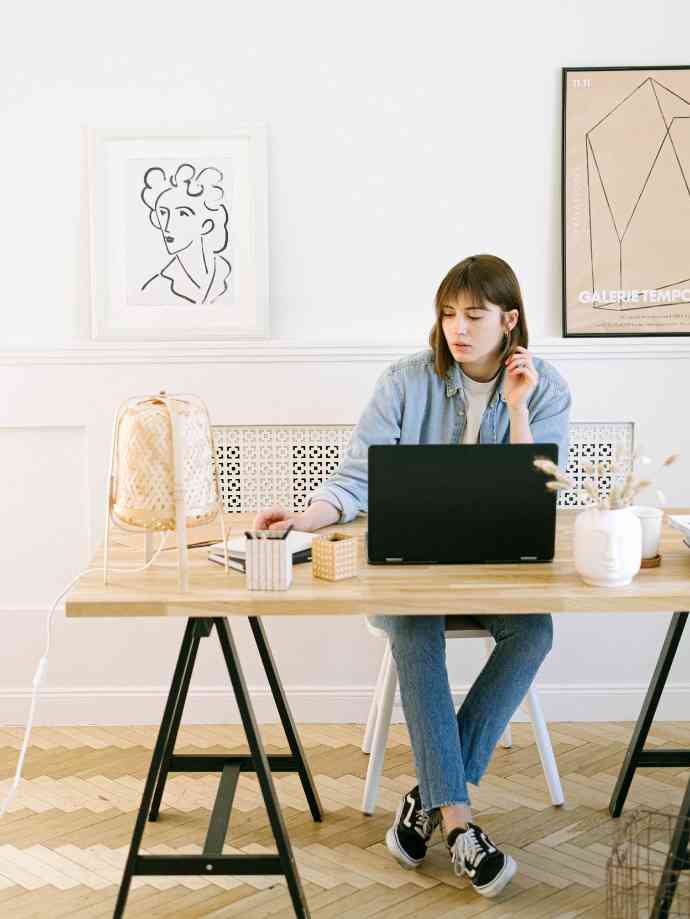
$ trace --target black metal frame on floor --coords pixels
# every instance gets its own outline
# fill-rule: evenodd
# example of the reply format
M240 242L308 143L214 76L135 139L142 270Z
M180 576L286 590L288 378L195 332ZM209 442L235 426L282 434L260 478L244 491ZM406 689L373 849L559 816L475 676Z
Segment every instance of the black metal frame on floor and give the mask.
M298 772L314 821L322 821L322 808L261 620L250 616L249 622L290 749L290 754L266 756L230 626L227 618L188 618L160 727L153 753L114 911L114 919L123 917L132 877L146 875L176 875L233 876L284 875L297 919L308 919L309 912L272 777L272 772ZM174 751L200 640L210 635L215 626L250 750L249 755L176 755ZM147 819L157 821L168 772L219 772L221 776L202 853L198 855L140 855L139 851ZM239 775L243 771L256 773L277 848L277 854L247 855L223 855L223 850Z
M644 746L661 698L688 616L688 611L673 614L634 731L609 804L609 811L612 817L620 817L636 768L641 767L679 767L690 766L690 749L654 750L645 750ZM690 819L690 780L679 812L669 851L649 919L668 919L681 871L690 869L690 854L688 850Z

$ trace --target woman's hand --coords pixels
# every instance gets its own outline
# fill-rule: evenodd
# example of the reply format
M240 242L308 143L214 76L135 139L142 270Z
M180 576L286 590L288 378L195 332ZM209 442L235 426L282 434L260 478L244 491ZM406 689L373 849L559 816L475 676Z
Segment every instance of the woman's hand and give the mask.
M327 502L316 500L303 512L291 512L279 505L274 505L259 511L254 520L254 529L286 530L288 526L293 525L295 530L303 532L311 532L336 522L339 516L339 512L334 506Z
M515 351L505 362L506 372L503 390L505 399L511 412L526 411L529 399L536 388L539 379L539 375L534 367L532 356L526 348L518 346Z
M254 530L285 530L288 526L292 525L295 530L304 531L310 531L304 520L305 513L297 513L291 512L279 505L274 505L268 508L265 508L259 511L254 520Z

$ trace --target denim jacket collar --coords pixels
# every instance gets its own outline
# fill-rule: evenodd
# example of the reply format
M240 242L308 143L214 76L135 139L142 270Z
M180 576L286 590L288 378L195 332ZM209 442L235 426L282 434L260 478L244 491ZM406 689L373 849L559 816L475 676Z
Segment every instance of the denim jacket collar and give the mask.
M462 376L460 371L460 367L457 361L454 361L446 377L446 397L452 397L460 390L464 402L466 402L464 388L462 384ZM498 375L497 383L489 403L490 406L494 406L498 400L505 402L503 391L503 385L505 374L505 367L502 367Z

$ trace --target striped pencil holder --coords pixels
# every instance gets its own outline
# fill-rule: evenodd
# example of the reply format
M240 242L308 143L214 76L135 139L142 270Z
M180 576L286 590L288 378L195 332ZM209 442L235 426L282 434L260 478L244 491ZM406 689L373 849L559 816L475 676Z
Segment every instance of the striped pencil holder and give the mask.
M287 590L292 582L292 554L288 547L288 541L283 539L255 538L246 541L246 587L250 590Z

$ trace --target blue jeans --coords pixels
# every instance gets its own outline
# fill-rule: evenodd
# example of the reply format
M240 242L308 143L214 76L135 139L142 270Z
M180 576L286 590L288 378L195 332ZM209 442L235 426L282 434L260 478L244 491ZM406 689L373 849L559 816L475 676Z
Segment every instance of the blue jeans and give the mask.
M422 805L427 812L444 805L470 803L467 781L477 786L486 769L495 746L513 714L525 697L541 664L551 648L553 634L552 617L548 614L478 615L472 616L495 638L496 646L463 702L456 716L447 674L445 652L445 616L418 616L392 615L372 617L372 623L387 632L398 673L402 704L410 735Z

